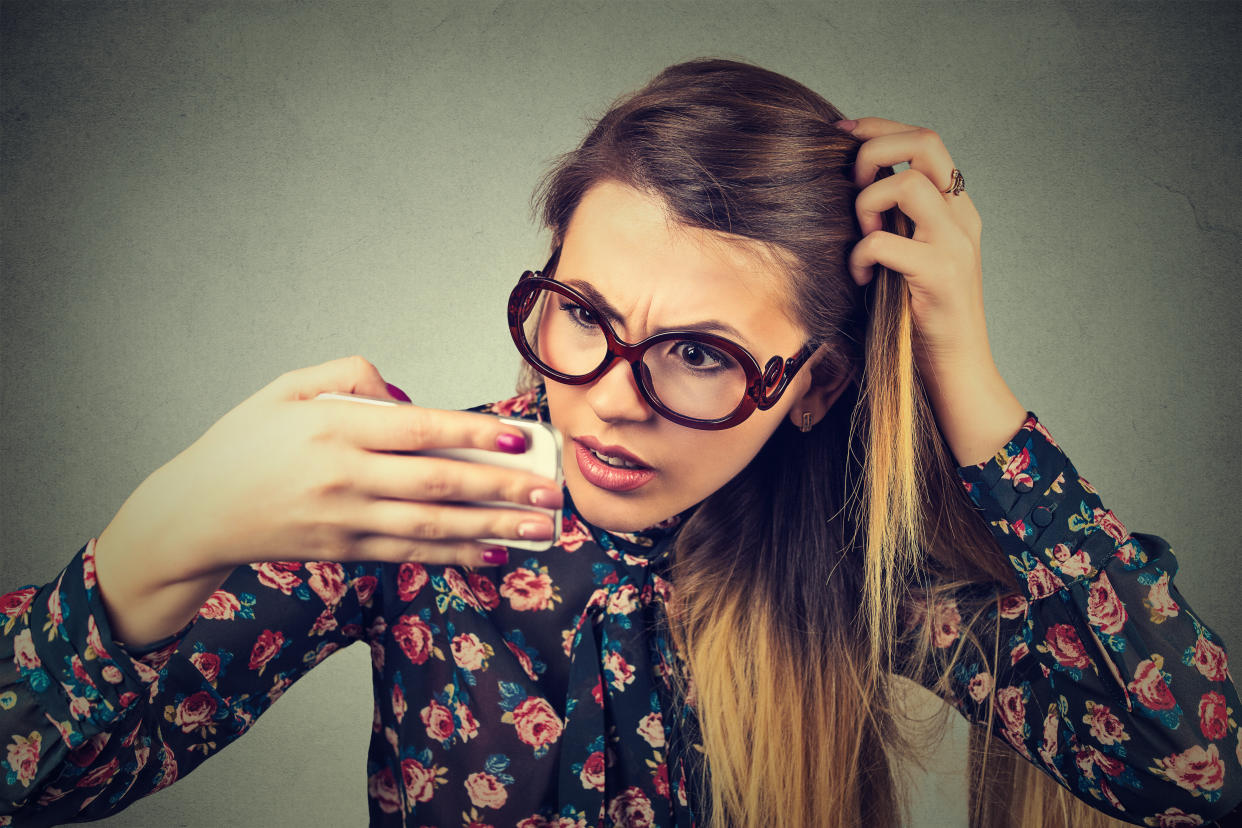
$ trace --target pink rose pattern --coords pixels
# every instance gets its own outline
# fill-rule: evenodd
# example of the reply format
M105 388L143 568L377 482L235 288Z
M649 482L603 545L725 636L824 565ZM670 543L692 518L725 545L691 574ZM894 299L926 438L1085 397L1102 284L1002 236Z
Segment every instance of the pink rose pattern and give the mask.
M1063 454L1030 412L1016 436L990 460L958 470L967 491L1015 570L1015 594L1001 597L989 611L986 596L958 601L964 618L971 608L999 627L1001 662L989 665L990 652L978 653L953 669L952 682L959 709L978 722L994 705L996 728L1008 742L1090 804L1126 821L1150 825L1203 825L1229 811L1242 797L1242 750L1236 718L1238 695L1230 680L1225 645L1188 608L1173 581L1178 562L1166 541L1154 535L1131 533ZM937 641L935 628L926 631L930 645Z
M676 590L669 582L667 552L679 519L644 533L611 535L587 524L567 501L561 545L541 554L512 549L510 565L475 569L406 563L267 562L238 568L204 604L194 621L169 638L140 649L113 640L94 580L94 541L88 543L53 583L0 595L0 788L7 803L25 803L14 824L103 817L175 781L245 732L291 684L335 651L358 641L371 649L378 701L366 772L371 825L684 826L701 824L699 740L693 702L674 693L675 678L693 685L659 625ZM1013 440L988 461L957 472L1015 572L1009 593L964 590L926 612L902 613L937 658L954 659L945 684L950 702L975 722L992 721L996 733L1081 798L1109 813L1143 825L1206 825L1242 799L1242 746L1225 645L1189 608L1173 582L1177 560L1162 538L1127 531L1031 415ZM546 418L541 396L527 396L480 409ZM963 634L967 620L983 612L983 653Z

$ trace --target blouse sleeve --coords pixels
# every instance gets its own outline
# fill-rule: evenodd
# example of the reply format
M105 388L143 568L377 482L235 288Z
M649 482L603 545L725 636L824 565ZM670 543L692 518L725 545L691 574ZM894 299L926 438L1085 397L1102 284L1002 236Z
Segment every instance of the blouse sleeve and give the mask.
M1242 749L1236 717L1240 702L1228 672L1225 645L1188 605L1173 583L1178 564L1170 545L1158 536L1129 532L1081 476L1033 413L1011 441L989 460L957 470L964 487L1014 569L1020 594L992 604L989 621L999 628L997 657L962 657L949 675L950 701L973 721L988 722L988 699L994 689L993 731L1076 796L1116 818L1140 825L1189 825L1220 818L1242 799ZM951 607L934 644L947 648L954 641L959 614Z
M101 818L175 782L246 731L290 685L334 651L363 637L377 580L374 566L311 562L274 562L238 567L200 609L196 618L173 636L138 650L113 639L94 575L94 539L85 545L54 581L42 587L29 586L0 597L0 821L2 825L42 826Z

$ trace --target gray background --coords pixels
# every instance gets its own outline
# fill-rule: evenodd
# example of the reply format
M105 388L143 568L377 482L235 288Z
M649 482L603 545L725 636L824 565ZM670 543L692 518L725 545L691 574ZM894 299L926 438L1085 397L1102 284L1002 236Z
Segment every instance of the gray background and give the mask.
M1182 593L1235 649L1242 636L1236 557L1239 369L1239 32L1238 4L785 3L457 3L3 3L2 316L0 327L0 588L50 580L84 541L101 530L133 487L239 401L287 369L360 352L422 404L455 408L507 395L518 364L503 321L503 300L520 270L542 264L548 240L530 218L528 196L553 155L571 148L610 101L672 62L712 53L756 62L807 83L853 117L873 114L938 129L962 170L984 220L986 299L993 350L1002 373L1130 529L1163 535L1180 554ZM170 790L140 803L105 825L355 825L365 821L365 752L371 714L367 649L351 647L299 683L247 736ZM963 824L962 728L954 723L916 784L916 825Z

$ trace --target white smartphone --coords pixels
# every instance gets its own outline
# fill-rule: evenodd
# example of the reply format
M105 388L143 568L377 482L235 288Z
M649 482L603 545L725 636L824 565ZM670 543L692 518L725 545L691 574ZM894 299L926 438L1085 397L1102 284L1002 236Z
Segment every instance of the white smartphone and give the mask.
M527 436L527 450L520 455L474 448L451 448L392 453L438 457L467 462L481 463L510 469L525 470L554 480L558 486L563 485L562 458L563 438L558 429L547 423L499 416L501 423L520 429ZM549 515L553 522L554 534L551 540L485 539L481 542L534 551L544 551L559 542L562 519L561 511L508 502L472 501L461 505L522 509ZM413 404L365 396L331 392L318 394L317 399L334 399L366 404L393 406Z

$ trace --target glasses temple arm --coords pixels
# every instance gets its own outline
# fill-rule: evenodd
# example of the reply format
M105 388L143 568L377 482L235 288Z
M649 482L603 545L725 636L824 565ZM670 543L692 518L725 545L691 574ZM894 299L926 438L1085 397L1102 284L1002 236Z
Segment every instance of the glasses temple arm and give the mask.
M786 360L776 355L770 359L765 367L760 385L760 398L757 406L762 410L768 410L778 401L797 372L818 349L819 343L811 342L795 355ZM768 389L775 382L775 387Z

